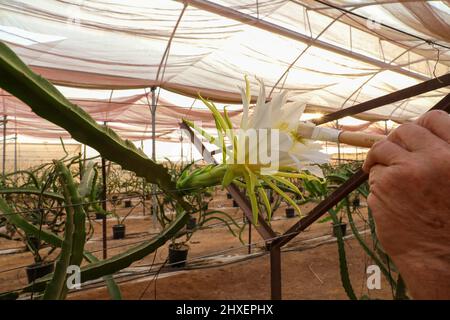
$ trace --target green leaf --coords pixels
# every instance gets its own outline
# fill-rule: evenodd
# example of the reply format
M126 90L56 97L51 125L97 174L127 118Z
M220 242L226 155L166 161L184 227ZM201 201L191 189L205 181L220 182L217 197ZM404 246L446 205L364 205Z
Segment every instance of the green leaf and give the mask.
M342 284L347 295L351 300L358 300L352 286L350 278L349 273L346 256L344 243L343 236L341 228L337 228L337 240L339 259L340 272ZM333 221L333 225L339 225L339 221L337 217L337 213L330 208L329 213Z
M396 283L389 271L379 257L375 253L375 252L370 249L359 232L353 218L353 215L350 209L346 205L347 211L346 209L349 224L351 228L353 234L360 245L368 256L379 266L381 271L386 278L390 284L395 290L396 287Z
M216 138L210 135L204 130L201 128L197 126L192 122L186 119L183 119L183 122L190 127L196 131L204 137L209 143L214 144L219 147L221 147L221 145L217 143Z
M232 166L230 166L227 168L222 181L222 186L225 187L229 186L233 181L235 178L235 174L233 169Z
M0 190L0 194L18 194L39 195L43 195L44 197L53 198L53 199L62 201L64 200L64 196L57 193L45 191L43 193L42 190L37 189L33 188L3 188L1 189Z
M95 171L94 168L95 164L93 161L89 161L84 170L83 171L82 179L78 188L80 196L81 197L83 198L87 196L91 192L93 185L95 175Z
M144 177L148 182L158 184L162 189L171 194L182 203L186 210L190 208L175 192L175 185L165 167L154 162L150 159L130 141L121 139L114 131L107 127L99 125L90 115L81 108L67 100L50 82L36 74L24 64L16 54L5 44L0 41L0 87L4 89L21 100L29 106L35 114L67 130L74 139L95 149L104 157L120 165L125 169L135 172L140 177Z
M298 188L298 187L293 184L293 183L286 179L281 177L273 176L272 177L272 178L282 184L283 184L289 188L294 192L301 196L302 196L302 194Z
M258 225L258 216L259 212L258 203L255 195L256 179L256 178L250 170L246 167L245 166L244 176L246 183L247 196L249 197L251 205L253 217L253 223L254 225Z
M0 301L7 300L17 300L19 296L20 295L16 292L5 292L0 294Z
M122 300L122 295L119 287L115 281L112 275L108 275L102 278L106 281L106 283L111 300ZM100 260L95 257L92 253L86 252L85 251L84 257L91 263L99 262Z
M21 171L16 171L5 175L5 178L15 175L24 174L28 175L31 180L36 188L40 188L40 185L36 177L33 172L32 172L25 170L19 170Z
M66 218L64 238L61 248L61 252L55 268L52 279L49 283L45 291L43 300L58 300L65 299L68 289L66 283L68 267L73 265L80 266L83 258L83 254L86 235L85 230L85 215L81 199L79 195L71 174L68 168L60 161L56 163L56 171L59 176L60 181L64 191L66 210Z
M265 176L261 176L261 178L265 183L269 185L270 189L271 188L287 201L299 214L300 215L301 215L301 211L297 204L284 192L275 184L271 182L269 178Z
M266 209L267 215L268 220L270 221L272 216L272 210L271 205L264 188L260 187L258 187L258 192L261 198Z
M22 230L27 234L36 236L40 235L40 239L45 242L56 246L61 248L62 243L62 239L55 234L48 231L43 230L39 230L39 227L33 225L17 213L13 212L4 199L0 197L0 214L11 224Z
M226 129L230 129L227 124L225 120L220 113L215 105L211 102L205 99L200 95L199 96L199 97L203 103L207 106L210 111L212 112L213 116L217 123L217 127L218 131L226 132Z
M175 219L156 237L150 240L144 241L140 244L122 253L107 259L92 263L81 268L81 281L84 282L100 278L106 275L111 275L129 266L134 262L139 260L152 253L171 239L184 227L187 222L189 215L188 213L181 214ZM43 289L51 276L46 276L35 281L34 286L29 285L23 289L23 292L39 291Z

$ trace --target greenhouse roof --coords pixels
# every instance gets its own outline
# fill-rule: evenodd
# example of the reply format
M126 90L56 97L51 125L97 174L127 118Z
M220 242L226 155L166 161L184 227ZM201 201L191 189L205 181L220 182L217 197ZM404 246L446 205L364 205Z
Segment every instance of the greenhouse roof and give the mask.
M173 101L169 91L193 97L199 94L219 102L239 104L240 100L237 86L242 85L244 75L249 75L254 96L258 89L255 76L263 79L270 95L287 88L291 93L290 99L303 101L311 111L324 113L345 108L448 73L450 66L450 3L445 1L344 0L340 1L262 0L187 0L183 1L149 0L63 0L3 0L0 4L0 40L5 42L35 71L70 93L71 100L82 106L98 121L104 121L128 138L140 140L150 137L149 87L158 87L159 104L157 116L157 135L159 139L172 139L167 135L178 127L181 117L212 121L208 112L192 99ZM361 118L367 120L391 119L399 122L419 116L450 91L442 88L366 112ZM63 134L62 130L34 115L28 107L4 93L1 100L4 112L20 134L55 138ZM239 108L235 107L234 119L239 119ZM86 89L69 91L68 87Z

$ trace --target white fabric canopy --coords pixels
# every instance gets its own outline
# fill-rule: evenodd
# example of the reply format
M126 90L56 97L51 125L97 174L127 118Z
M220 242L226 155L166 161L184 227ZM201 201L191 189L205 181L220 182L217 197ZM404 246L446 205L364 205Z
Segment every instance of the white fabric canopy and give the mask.
M450 60L450 1L386 1L378 0L312 1L290 0L213 0L209 1L127 0L59 0L0 0L0 40L6 42L33 69L56 84L93 90L145 88L155 86L192 96L201 95L218 101L238 103L240 99L236 85L242 85L244 74L249 74L255 96L258 88L254 76L262 78L270 91L274 87L274 93L286 88L292 92L291 98L308 104L310 112L330 112L395 91L449 72ZM141 91L141 96L120 97L126 102L94 98L87 102L71 97L76 102L80 104L99 121L106 121L125 136L134 139L149 138L150 121L148 105L137 108L135 104L147 104ZM450 91L446 88L373 110L361 116L371 120L382 118L400 121L417 117ZM29 110L3 92L3 113L18 120L15 126L24 134L47 137L62 134L61 130L36 123L36 118ZM176 127L183 113L173 113L169 118L166 108L157 109L163 120L157 124L157 136L161 139ZM190 106L173 103L161 94L159 104L189 108ZM99 105L103 106L102 112L94 112ZM199 117L209 116L199 113Z

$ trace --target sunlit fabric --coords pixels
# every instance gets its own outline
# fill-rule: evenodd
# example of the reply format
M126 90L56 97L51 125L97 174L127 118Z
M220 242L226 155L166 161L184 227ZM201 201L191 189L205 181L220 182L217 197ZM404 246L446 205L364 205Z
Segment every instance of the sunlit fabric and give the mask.
M152 86L165 89L160 92L156 120L157 139L171 141L178 139L174 133L182 117L201 120L212 126L212 116L189 99L173 101L169 91L194 97L198 94L219 102L239 104L240 100L238 85L242 85L244 74L248 75L253 88L257 88L256 76L262 79L272 94L284 89L290 90L292 99L307 104L306 112L325 113L351 106L447 73L450 65L450 9L448 1L421 2L369 0L365 1L237 0L186 1L148 0L109 1L57 0L1 0L0 5L0 41L4 41L34 70L57 85L88 89L90 98L86 99L76 94L68 97L84 108L99 122L106 121L124 137L136 140L151 139L151 117L147 98ZM25 106L2 90L0 100L0 110L9 117L8 132L51 138L67 135L60 129L37 117ZM450 89L441 89L358 115L360 119L370 121L389 119L400 122L417 117L442 98ZM238 122L240 108L235 105L233 115Z

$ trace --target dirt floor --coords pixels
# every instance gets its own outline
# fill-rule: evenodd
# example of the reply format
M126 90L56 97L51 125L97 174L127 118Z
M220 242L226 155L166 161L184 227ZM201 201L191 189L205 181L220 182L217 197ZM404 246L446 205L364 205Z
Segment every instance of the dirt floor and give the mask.
M186 270L163 265L168 255L167 245L161 248L155 253L135 263L117 277L124 299L270 299L270 260L264 249L264 242L252 228L252 255L248 255L248 245L243 245L220 221L212 221L207 228L196 231L188 243L190 248ZM337 246L331 234L330 222L314 224L290 243L282 254L282 286L284 299L347 299L340 280ZM16 289L27 285L25 267L34 261L30 252L26 252L22 243L0 238L0 292ZM108 257L125 251L144 240L150 239L160 231L151 215L144 215L142 206L137 206L125 222L127 237L122 240L113 240L111 227L118 222L114 219L107 219L108 242ZM347 257L352 283L357 296L367 295L373 298L391 299L392 295L390 286L383 279L381 290L368 290L366 286L366 267L372 264L355 240L350 237L346 241ZM84 286L80 291L71 293L68 299L109 299L108 293L102 281ZM232 207L232 200L227 199L223 192L216 192L210 208L222 210L234 217L239 224L243 222L241 210ZM101 221L93 222L95 232L85 248L101 259L102 251ZM273 227L280 233L288 229L298 218L286 219L283 206L274 215ZM248 244L248 225L243 234L244 243ZM122 204L119 212L122 216L127 214L130 209L125 209ZM357 219L359 228L364 229L365 225L361 219ZM302 208L305 213L312 208L311 204ZM150 205L146 203L146 210L148 214ZM53 253L49 258L54 258L57 253ZM161 270L157 278L154 273ZM11 253L6 250L13 249Z

